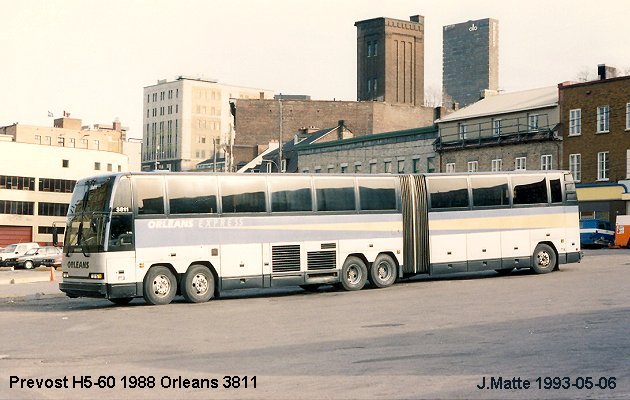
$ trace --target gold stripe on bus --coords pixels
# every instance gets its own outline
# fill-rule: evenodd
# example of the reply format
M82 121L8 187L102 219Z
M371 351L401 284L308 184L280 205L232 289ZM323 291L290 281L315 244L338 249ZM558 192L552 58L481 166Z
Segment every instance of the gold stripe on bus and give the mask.
M438 220L429 220L429 230L442 230L446 231L451 230L477 230L481 229L485 230L520 229L551 228L570 228L575 226L575 220L563 214L548 214L544 215L517 216L509 216L474 218L462 218Z
M381 231L385 232L390 231L402 231L402 222L397 222L376 222L354 223L322 224L296 224L274 225L248 226L241 226L237 228L240 230L286 230L309 231Z

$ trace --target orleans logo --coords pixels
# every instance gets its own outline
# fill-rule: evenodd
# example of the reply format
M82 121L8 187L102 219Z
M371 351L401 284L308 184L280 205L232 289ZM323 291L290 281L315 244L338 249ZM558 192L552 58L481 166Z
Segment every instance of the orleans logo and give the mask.
M471 32L479 30L478 29L478 27L473 23L469 28L468 30Z

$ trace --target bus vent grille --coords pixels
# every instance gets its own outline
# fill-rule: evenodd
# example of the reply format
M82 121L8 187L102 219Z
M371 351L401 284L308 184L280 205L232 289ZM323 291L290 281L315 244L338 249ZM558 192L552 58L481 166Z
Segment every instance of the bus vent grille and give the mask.
M336 249L336 243L323 243L322 242L321 247L322 250L327 249Z
M336 251L314 251L307 253L307 260L308 270L315 270L336 269Z
M300 245L283 245L279 246L272 246L272 272L291 272L300 271Z

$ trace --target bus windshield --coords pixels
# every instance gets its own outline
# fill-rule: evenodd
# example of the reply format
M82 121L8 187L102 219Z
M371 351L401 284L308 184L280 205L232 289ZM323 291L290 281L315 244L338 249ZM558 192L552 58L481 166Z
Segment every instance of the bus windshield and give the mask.
M106 219L109 213L109 201L114 177L102 177L79 181L76 185L69 205L64 243L64 254L81 252L85 255L94 252L104 252L104 236Z

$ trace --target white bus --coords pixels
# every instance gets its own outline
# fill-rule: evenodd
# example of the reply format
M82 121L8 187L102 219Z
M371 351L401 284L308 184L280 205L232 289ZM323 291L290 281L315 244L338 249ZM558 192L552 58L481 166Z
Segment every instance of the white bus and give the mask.
M229 289L299 286L309 290L324 284L334 284L346 290L361 290L368 281L375 287L389 287L399 278L419 274L441 274L492 270L501 274L522 268L531 268L537 273L549 273L563 263L579 262L581 258L578 209L574 184L570 173L562 171L526 171L519 173L432 174L420 175L137 173L121 173L94 177L77 182L69 207L64 244L63 275L59 288L70 297L102 297L122 305L142 296L148 304L168 304L179 293L189 302L204 302Z

